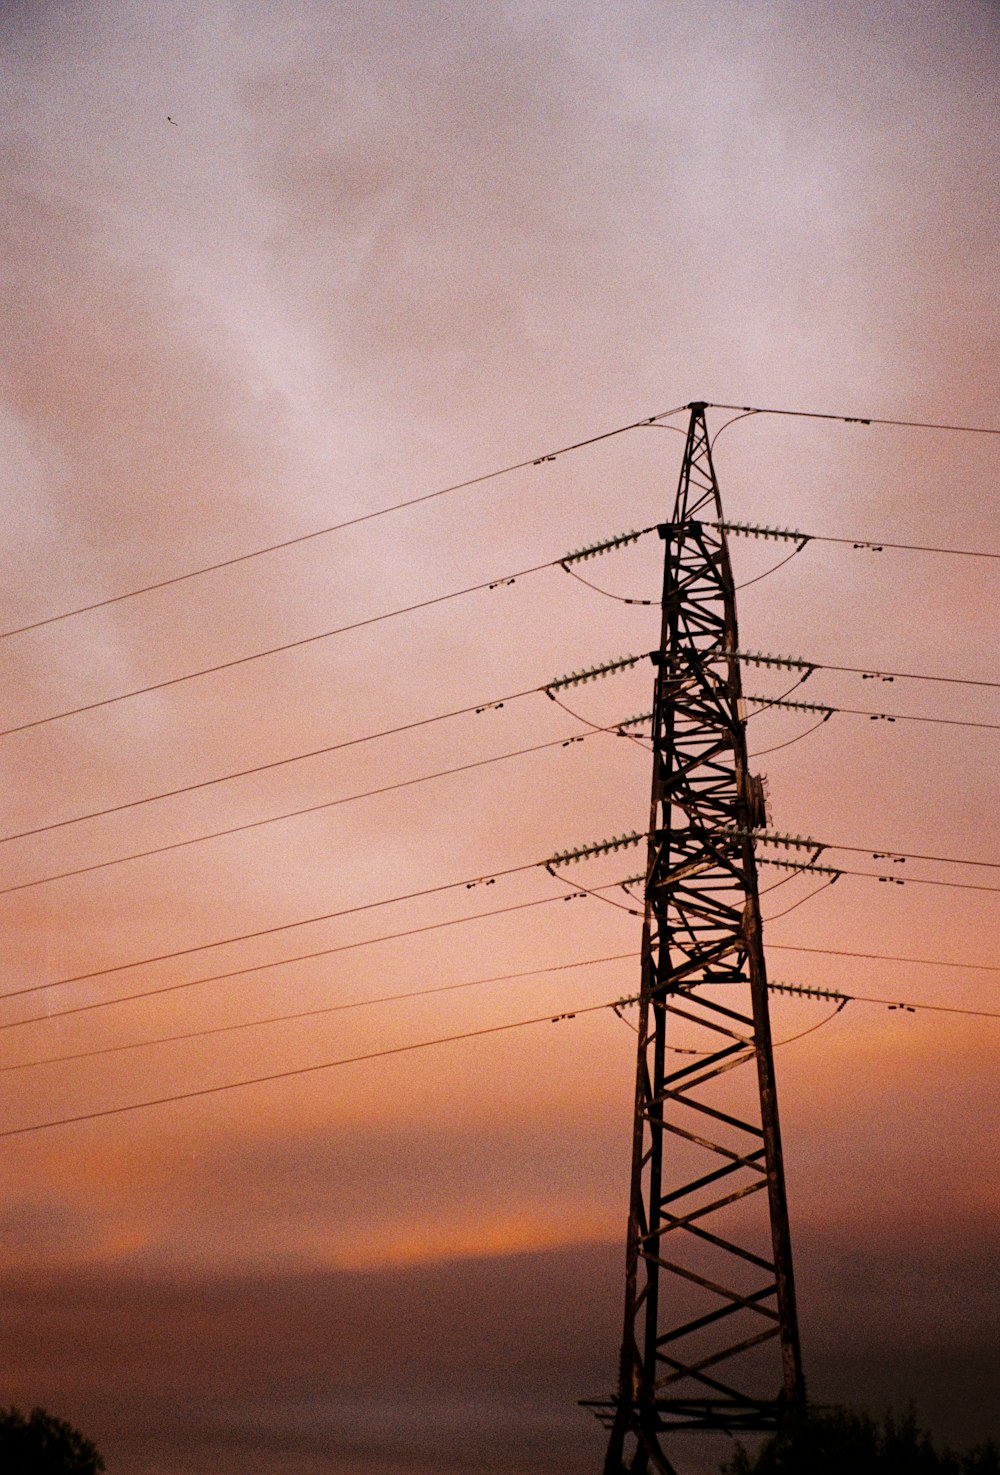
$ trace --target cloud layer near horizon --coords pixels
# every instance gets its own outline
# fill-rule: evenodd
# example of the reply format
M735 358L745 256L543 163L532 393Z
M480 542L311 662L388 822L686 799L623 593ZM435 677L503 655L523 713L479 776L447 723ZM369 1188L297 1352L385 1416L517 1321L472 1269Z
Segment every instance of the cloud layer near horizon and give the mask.
M13 1397L57 1396L63 1409L84 1419L110 1461L139 1474L201 1462L224 1475L252 1464L263 1475L321 1471L352 1475L377 1462L382 1469L569 1472L600 1461L600 1431L576 1398L604 1395L610 1383L619 1324L619 1248L585 1243L568 1250L357 1273L195 1277L89 1272L71 1277L3 1281L7 1331L3 1347ZM960 1248L944 1233L918 1246L872 1236L862 1245L812 1233L799 1236L814 1273L805 1295L811 1392L815 1399L852 1398L877 1410L915 1397L944 1437L966 1442L990 1432L988 1408L998 1389L990 1355L996 1265L985 1246L988 1222L961 1226L980 1251ZM950 1287L976 1277L983 1291L976 1314L956 1307ZM688 1469L706 1475L719 1451L696 1441L684 1452ZM878 1325L877 1354L863 1333Z

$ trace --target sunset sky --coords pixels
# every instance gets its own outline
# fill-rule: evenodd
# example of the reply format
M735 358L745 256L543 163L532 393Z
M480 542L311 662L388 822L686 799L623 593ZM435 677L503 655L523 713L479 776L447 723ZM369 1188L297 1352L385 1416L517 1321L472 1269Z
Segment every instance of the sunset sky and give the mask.
M634 1037L610 1009L18 1136L14 1129L604 1003L636 989L638 921L594 898L573 900L534 862L646 823L650 757L636 744L590 730L537 692L551 677L656 645L659 611L602 597L556 568L76 715L46 718L552 562L573 548L670 516L686 412L532 466L533 459L695 400L996 428L999 8L995 0L749 0L286 3L0 0L4 189L0 631L7 632L527 461L524 469L0 641L2 692L0 1120L0 1404L42 1405L82 1427L120 1475L572 1475L599 1468L604 1436L575 1400L612 1390L620 1333ZM809 718L771 710L748 725L778 829L849 847L822 861L909 884L849 876L779 919L815 882L795 877L762 904L771 979L994 1014L893 1011L860 1001L776 1054L806 1371L813 1398L906 1406L957 1446L1000 1434L998 1299L1000 962L999 689L817 671L796 695L814 703L983 724L891 722L840 713L792 746ZM715 458L727 516L831 537L999 552L1000 437L755 415L721 436ZM738 596L743 647L832 665L996 682L1000 561L853 547L818 541ZM573 709L600 726L649 710L653 670L645 664L572 693ZM656 601L662 545L653 536L580 570L606 591ZM499 708L465 715L191 790L198 783L527 691ZM755 580L794 546L733 539L737 581ZM776 997L777 1042L824 1020L830 1006ZM642 869L635 851L566 875L593 887ZM789 672L749 669L747 692L777 696ZM370 797L350 797L506 754L505 760ZM53 824L186 787L189 792L52 829ZM879 863L876 850L977 861ZM684 1475L704 1475L715 1455L693 1450ZM310 808L222 838L202 836Z

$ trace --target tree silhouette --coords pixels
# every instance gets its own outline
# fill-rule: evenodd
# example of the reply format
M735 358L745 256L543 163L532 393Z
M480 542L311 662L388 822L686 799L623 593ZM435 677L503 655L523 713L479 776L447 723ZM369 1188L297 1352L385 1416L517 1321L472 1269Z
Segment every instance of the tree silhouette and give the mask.
M733 1459L722 1467L722 1475L1000 1475L1000 1451L994 1443L983 1444L964 1455L936 1450L928 1433L919 1428L912 1410L899 1419L888 1413L880 1425L867 1414L841 1408L810 1411L805 1417L791 1421L765 1443L754 1457L740 1446Z
M0 1470L6 1475L96 1475L105 1470L104 1462L94 1445L69 1424L50 1415L43 1409L35 1407L26 1418L16 1407L0 1410Z

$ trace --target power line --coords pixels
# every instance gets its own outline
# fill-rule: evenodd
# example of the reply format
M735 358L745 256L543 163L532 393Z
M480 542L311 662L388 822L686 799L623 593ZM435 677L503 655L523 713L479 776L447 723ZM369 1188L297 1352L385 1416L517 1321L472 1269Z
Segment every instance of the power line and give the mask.
M133 598L318 538L323 537L456 492L474 487L517 471L553 461L558 457L670 417L686 407L680 406L672 410L640 420L562 447L436 490L288 539L137 588L122 594L107 597L0 633L1 640Z
M761 574L746 580L734 586L734 593L738 592L765 580L781 569L802 551L807 544L804 543L787 556Z
M993 869L1000 869L1000 862L938 855L890 850L878 851L865 847L824 842L823 849L835 851L871 855L873 859L904 860L917 860L935 863L948 864ZM870 873L843 872L843 874L868 874Z
M886 1006L890 1009L901 1009L911 1012L940 1012L962 1016L996 1019L1000 1020L1000 1011L969 1008L965 1006L952 1006L895 998L855 994L806 986L774 983L768 985L769 991L808 998L814 1001L825 1001L832 998L840 1000L842 1004L858 1002Z
M393 897L362 903L346 908L174 950L3 993L0 1000L18 997L165 961L220 947L359 913L462 888L470 889L481 883L546 867L546 859L485 873L480 876L442 884ZM952 882L933 878L907 877L905 881L901 877L838 868L838 874L899 885L912 884L994 893L1000 892L1000 888L965 882ZM1000 863L969 861L953 857L933 857L898 851L875 852L866 846L862 852L892 858L929 860L953 864L964 864L1000 867ZM825 846L823 842L809 841L821 849L861 849L857 847ZM759 835L757 839L766 844L767 835ZM787 912L767 920L774 921ZM788 912L803 903L798 901Z
M953 968L969 971L983 971L991 973L1000 973L1000 965L989 965L960 961L954 961L902 955L889 955L880 953L790 944L781 944L768 941L766 949L807 953L817 955L852 958L869 961L873 960L924 966Z
M27 1126L0 1131L0 1138L21 1136L59 1126L64 1126L222 1093L227 1091L279 1081L432 1047L500 1033L543 1023L556 1023L582 1015L613 1009L618 1000L584 1006L554 1016L548 1014L387 1048L307 1066L303 1066L142 1101L56 1119Z
M783 918L803 905L834 884L839 877L837 874L823 881L812 891L789 906L782 911L769 917L762 917L762 922L769 924Z
M158 682L0 730L0 738L17 734L73 716L79 715L237 667L265 658L360 629L477 592L493 589L540 571L562 566L561 560L556 559L489 581L470 586L326 631ZM737 655L751 665L801 666L806 672L803 682L815 669L861 675L866 679L894 680L903 679L1000 689L1000 682L923 673L876 670L870 667L857 668L801 659L765 656L755 652L739 651Z
M896 863L911 860L994 869L1000 869L1000 862L904 851L887 847L879 849L869 846L848 845L816 840L811 837L792 835L762 829L751 831L739 830L728 832L740 836L749 834L761 845L771 844L776 846L798 850L809 849L818 853L832 850L869 855L875 860L882 860ZM874 875L875 873L840 870L838 874L853 875ZM769 858L762 855L763 861L768 862Z
M815 542L847 546L854 550L880 553L884 551L907 551L993 560L1000 560L1000 552L931 545L919 545L881 540L832 536L809 533L785 527L730 521L726 520L711 525L736 536L758 539L794 542L798 545L788 557L752 582L756 582L782 566L811 543ZM736 585L737 590L748 585Z
M592 731L525 747L418 776L317 803L279 814L245 822L216 831L156 846L141 851L0 888L0 896L75 877L229 836L369 798L379 796L450 776L461 774L519 757L557 748L563 748L601 733L619 733L616 727L601 728L595 727Z
M517 981L549 974L597 966L620 961L633 961L642 955L638 950L457 982L342 1002L314 1008L156 1037L144 1040L127 1042L33 1060L0 1065L0 1074L89 1059L274 1025L292 1022L443 993L455 992L496 983ZM1000 1019L1000 1012L934 1004L904 999L842 993L836 990L836 996L846 1002L862 1002L900 1008ZM790 991L789 986L775 983L768 986L774 992ZM816 992L816 997L825 997L827 992L821 989ZM781 885L794 878L790 876L776 884ZM812 996L808 987L804 995Z
M565 556L485 581L325 631L157 682L0 730L0 738L24 732L70 717L105 708L123 701L166 689L206 676L219 673L341 635L351 633L408 614L436 606L477 592L490 591L513 584L518 580L549 569L564 566ZM656 530L656 524L629 534L629 540L634 541Z
M340 635L345 634L478 592L509 584L518 579L559 565L559 560L553 560L511 574L456 590L306 637L171 678L29 721L0 731L0 738L31 730L65 718L90 712L140 696L170 688L204 676L215 674Z
M892 681L897 679L961 685L995 689L1000 689L1000 681L996 681L914 672L890 671L882 668L866 667L852 667L796 658L774 657L741 650L735 653L741 660L750 665L767 665L790 669L798 667L806 670L805 680L813 671L820 670L859 675L868 680Z
M809 541L848 546L852 549L874 551L890 550L895 551L909 551L930 554L954 556L987 560L1000 560L1000 552L929 545L917 545L881 540L857 539L809 534Z
M782 750L798 743L814 733L824 726L828 718L824 716L812 726L796 736L785 741L748 754L749 759L753 760ZM756 712L749 715L758 715Z
M837 866L835 877L824 883L812 895L816 894L842 876L872 880L902 887L908 885L917 885L1000 894L1000 887L967 882L950 881L941 879L910 876L904 877L879 873L846 869ZM772 922L787 914L787 911L768 918L763 918L767 922ZM810 898L806 897L786 910L791 911ZM955 861L954 864L991 864L983 862L967 862ZM810 867L803 865L803 874L808 873ZM839 847L825 847L833 850Z
M815 419L870 426L883 426L969 433L995 436L1000 435L1000 428L972 426L967 425L898 419L870 416L854 416L777 408L768 408L707 402L705 407L736 411L749 415L766 415Z
M0 1024L0 1032L40 1023L46 1023L73 1015L177 992L205 984L244 976L382 943L404 939L469 923L583 897L584 893L573 891L558 895L548 896L464 916L408 928L389 934L336 945L302 954L239 968L102 1000L95 1001ZM606 890L621 883L612 883Z
M1 632L1 640L131 599L359 525L458 491L469 489L509 474L553 461L558 457L620 435L667 420L689 406L678 406L672 410L638 420L614 429L433 491L318 529L136 588L121 594L110 596ZM998 429L923 422L817 414L813 412L731 406L712 403L713 408L741 410L744 415L761 414L786 415L874 425L889 425L994 435L1000 433ZM920 549L915 551L944 551L960 553L965 550Z
M449 883L440 884L397 896L364 903L286 923L149 956L71 976L2 993L0 1000L19 997L74 983L83 982L159 962L172 960L237 942L251 940L304 926L360 913L406 901L423 898L462 888L470 889L484 881L493 880L542 868L545 863L536 861Z
M352 1064L358 1064L442 1045L483 1037L541 1024L571 1021L577 1017L610 1010L616 1012L627 1000L617 999L564 1011L479 1028L322 1062L154 1098L67 1116L25 1126L0 1131L0 1138L23 1136L61 1126L72 1125L255 1086L317 1073ZM1000 1019L1000 1012L975 1010L953 1006L913 1004L902 1001L855 995L839 995L838 1007L821 1023L777 1044L787 1044L804 1037L832 1020L848 1002L876 1003L917 1012L921 1010Z
M495 983L513 981L625 960L633 960L641 955L637 952L628 952L471 980L409 990L402 992L343 1002L311 1009L158 1037L146 1040L118 1044L31 1061L0 1065L0 1073L10 1072L108 1055L170 1043L186 1041L274 1024L279 1024L372 1006L462 990Z
M1000 731L1000 724L915 714L890 713L873 709L860 709L846 708L828 703L803 704L802 710L809 711L818 709L832 714L863 715L873 720L914 722L996 731ZM795 710L801 704L789 703L780 698L771 699L747 694L744 700L763 703L767 707L787 706L791 710ZM753 716L760 715L754 711Z
M841 1013L846 1005L847 1000L841 1000L831 1012L823 1019L811 1026L783 1039L774 1041L774 1048L777 1049L800 1040L822 1029Z
M0 837L0 844L22 839L89 820L103 817L164 799L175 797L243 777L252 776L294 763L335 752L386 737L398 735L464 715L477 714L502 708L507 704L544 691L545 686L536 686L491 700L469 705L304 752L142 797Z
M291 764L466 715L500 709L507 704L544 691L546 686L542 685L479 702L358 737L178 787L9 834L0 837L0 845L146 805L160 800L179 796L243 777L252 776ZM1000 724L925 715L882 712L874 709L857 709L821 703L822 710L837 714L866 716L873 720L912 722L994 731L1000 731ZM754 717L767 708L784 705L782 700L748 695L745 700L762 703Z

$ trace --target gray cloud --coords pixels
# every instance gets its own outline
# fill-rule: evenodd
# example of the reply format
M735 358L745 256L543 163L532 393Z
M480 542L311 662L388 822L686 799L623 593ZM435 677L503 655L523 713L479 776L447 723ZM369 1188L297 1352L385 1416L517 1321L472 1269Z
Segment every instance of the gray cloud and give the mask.
M162 1468L235 1470L250 1457L263 1475L288 1471L418 1469L567 1472L598 1462L601 1437L575 1399L608 1390L619 1333L620 1248L594 1245L563 1251L361 1274L157 1278L105 1272L5 1282L7 1386L15 1398L36 1397L81 1421L116 1466L144 1472ZM799 1245L816 1270L805 1298L807 1363L812 1394L819 1400L852 1398L876 1411L918 1395L918 1411L942 1437L966 1444L991 1430L996 1391L988 1375L989 1301L997 1270L984 1247L982 1251L873 1239L859 1257L856 1245L825 1237ZM943 1302L933 1307L937 1337L925 1338L929 1308L898 1290L970 1277L981 1278L984 1310L973 1324L954 1319ZM690 1468L708 1471L706 1447L698 1445Z

